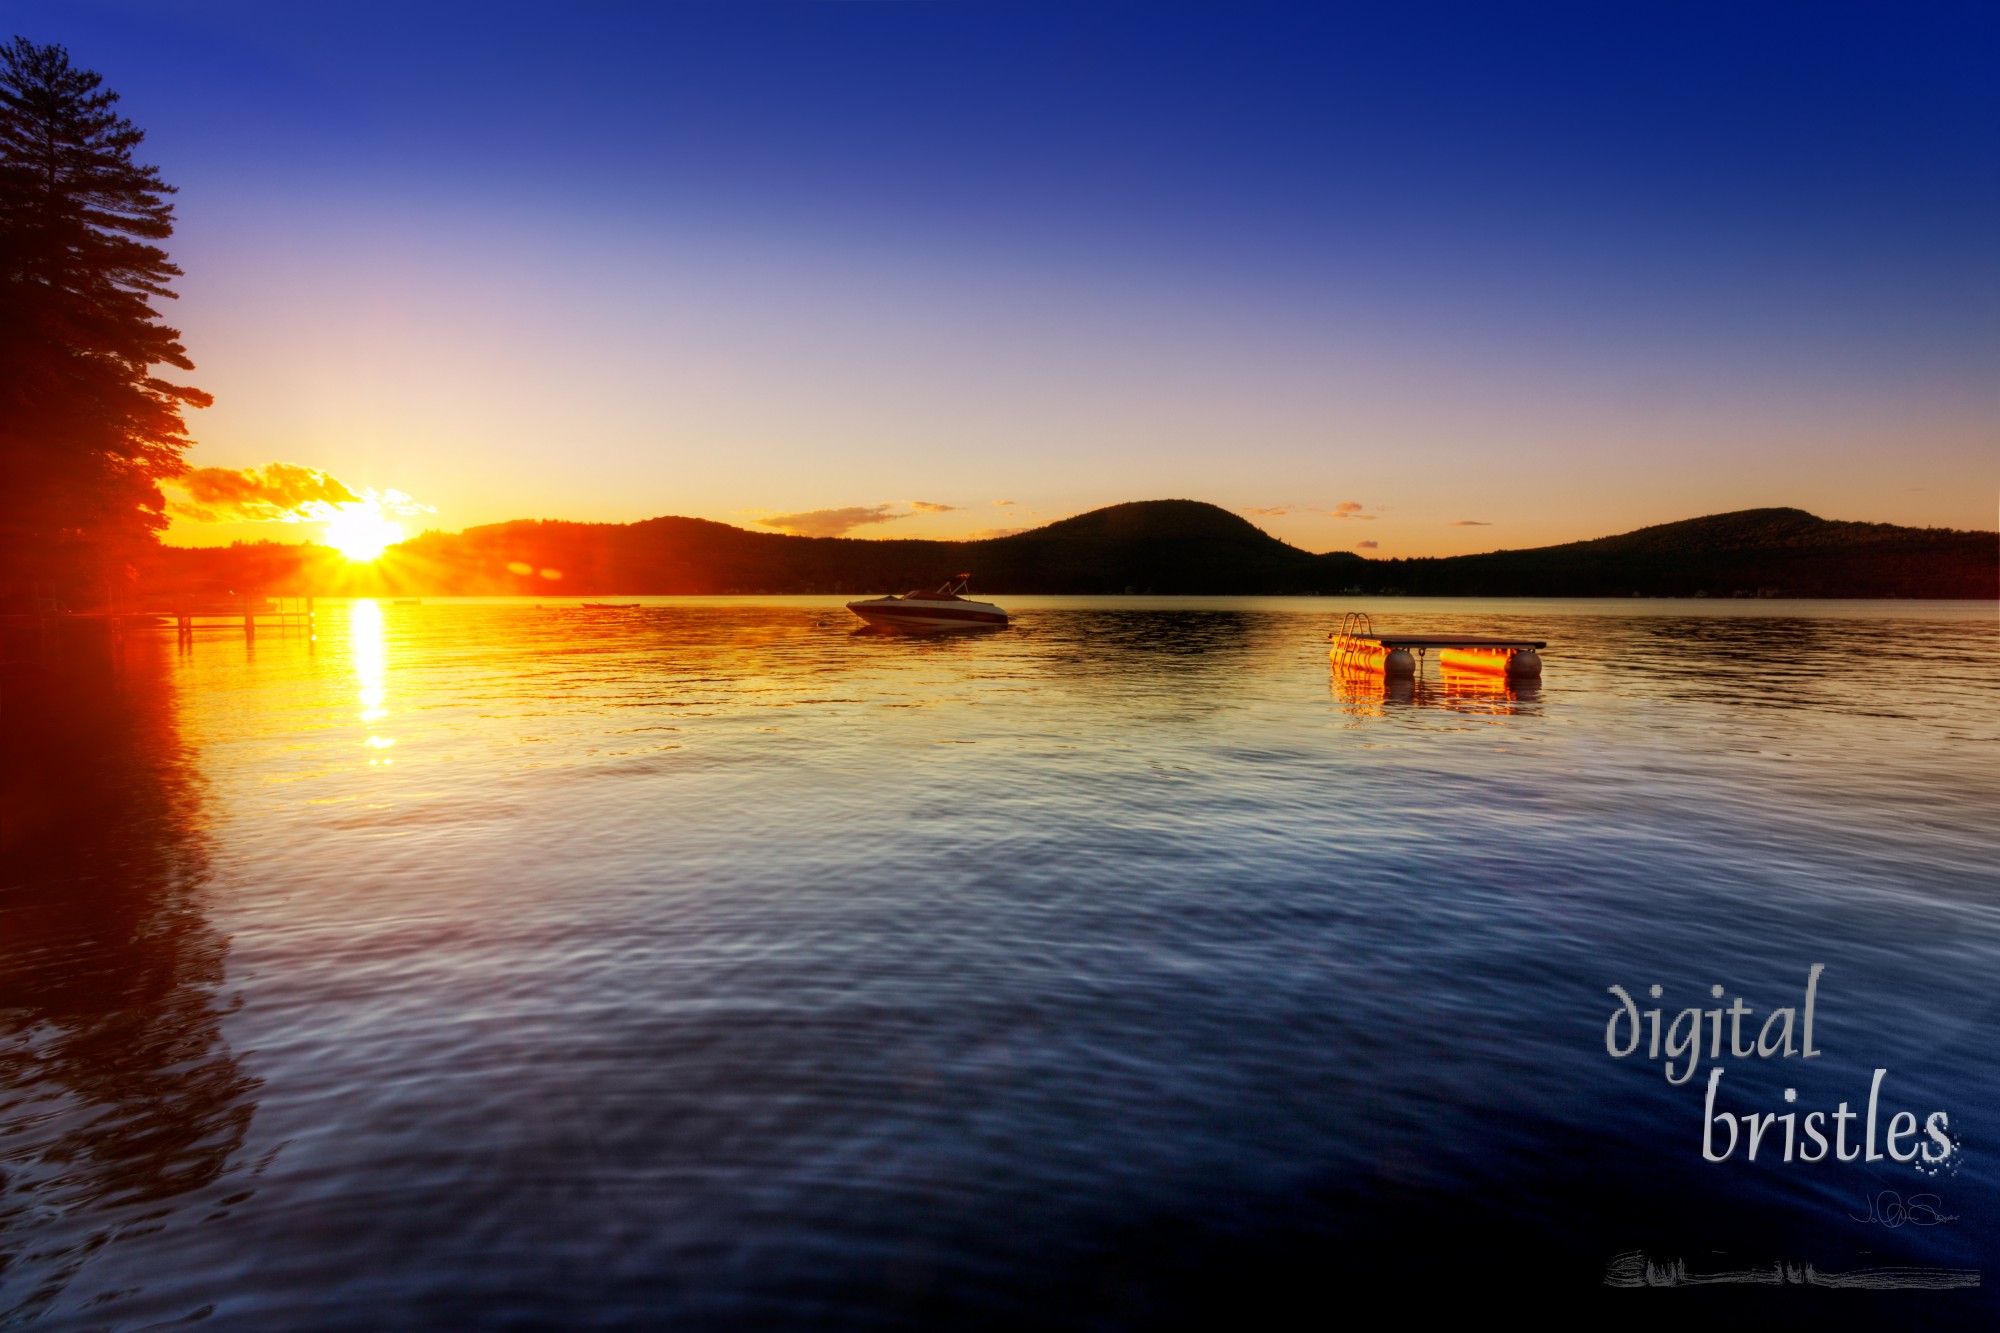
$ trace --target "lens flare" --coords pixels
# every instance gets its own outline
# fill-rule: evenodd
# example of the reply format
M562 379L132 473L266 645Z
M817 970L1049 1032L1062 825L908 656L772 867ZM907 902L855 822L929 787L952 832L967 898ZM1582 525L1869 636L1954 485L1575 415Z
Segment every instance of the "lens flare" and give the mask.
M387 547L403 540L405 535L402 526L385 515L379 502L372 495L364 499L327 506L327 512L319 520L323 526L323 542L353 562L366 562L376 560Z

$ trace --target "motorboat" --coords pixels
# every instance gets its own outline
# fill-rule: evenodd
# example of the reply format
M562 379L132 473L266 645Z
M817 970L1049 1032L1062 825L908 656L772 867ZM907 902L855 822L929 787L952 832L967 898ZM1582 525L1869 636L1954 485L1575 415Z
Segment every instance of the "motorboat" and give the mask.
M948 581L935 592L913 591L901 596L892 595L847 603L847 607L872 627L894 630L931 632L949 630L1002 627L1009 623L1009 615L1002 607L963 596L969 585L969 575L961 575L954 581Z

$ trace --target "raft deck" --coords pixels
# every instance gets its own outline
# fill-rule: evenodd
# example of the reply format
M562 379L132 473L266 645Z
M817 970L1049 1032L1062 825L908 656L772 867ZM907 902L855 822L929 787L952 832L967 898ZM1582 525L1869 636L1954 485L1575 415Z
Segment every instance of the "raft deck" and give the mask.
M1360 641L1377 643L1386 648L1424 649L1479 648L1521 650L1539 650L1547 646L1547 641L1499 637L1398 635L1390 634L1356 634L1347 636Z

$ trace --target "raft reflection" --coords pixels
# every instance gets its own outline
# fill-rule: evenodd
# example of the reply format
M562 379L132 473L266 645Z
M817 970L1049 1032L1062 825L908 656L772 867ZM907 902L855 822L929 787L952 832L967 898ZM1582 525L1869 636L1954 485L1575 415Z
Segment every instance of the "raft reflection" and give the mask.
M1539 680L1520 681L1495 673L1440 671L1435 675L1389 677L1378 671L1336 669L1329 672L1332 694L1344 712L1357 717L1382 717L1399 708L1435 708L1475 716L1510 716L1538 714L1542 693Z

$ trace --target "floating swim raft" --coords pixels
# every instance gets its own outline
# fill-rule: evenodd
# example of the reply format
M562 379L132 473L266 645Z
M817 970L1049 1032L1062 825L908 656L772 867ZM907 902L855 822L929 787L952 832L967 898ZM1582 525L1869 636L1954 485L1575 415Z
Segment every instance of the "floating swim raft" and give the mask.
M1404 635L1376 633L1368 613L1348 612L1339 628L1329 634L1331 662L1336 669L1379 672L1391 677L1416 675L1421 658L1436 649L1441 666L1449 669L1497 674L1513 677L1540 677L1542 666L1538 651L1546 646L1546 641L1520 638L1454 635Z

